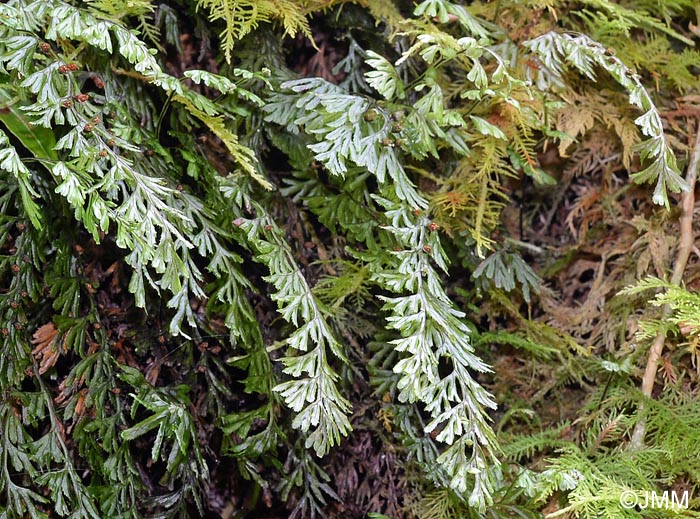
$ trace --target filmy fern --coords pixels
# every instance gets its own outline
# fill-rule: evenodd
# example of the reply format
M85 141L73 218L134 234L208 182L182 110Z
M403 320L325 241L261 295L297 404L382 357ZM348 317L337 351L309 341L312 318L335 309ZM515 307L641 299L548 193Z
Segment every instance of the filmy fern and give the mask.
M493 399L473 378L469 370L484 372L489 369L474 353L468 339L469 329L460 319L465 315L453 307L440 285L438 276L432 262L444 271L447 267L444 254L436 235L429 230L429 221L424 217L416 217L386 201L379 201L386 207L388 222L386 229L395 236L403 249L395 252L396 264L392 270L378 273L379 282L393 292L410 294L396 297L385 298L389 327L399 331L404 337L391 341L395 349L407 355L393 367L398 376L399 401L408 402L423 401L433 420L426 427L426 432L439 431L435 438L449 446L437 459L446 472L451 487L462 493L467 491L470 476L474 477L469 503L482 510L492 502L489 467L495 463L495 441L484 410L496 407ZM438 368L441 362L449 365L448 375L441 375Z
M196 2L13 0L0 4L0 280L0 518L33 517L126 518L224 515L216 484L248 480L264 503L241 503L225 489L236 512L254 514L274 499L290 503L292 517L324 515L336 493L332 467L358 430L377 432L370 418L376 410L403 477L425 476L400 487L422 495L424 506L442 513L536 513L531 499L565 494L569 502L558 511L591 516L624 514L614 502L627 487L653 488L650 465L668 457L680 467L663 474L665 484L700 473L679 433L695 436L697 414L683 397L643 405L654 448L622 456L625 468L644 467L626 478L609 460L604 435L590 433L578 443L560 437L569 425L539 435L500 434L516 441L504 452L511 463L562 447L539 473L506 465L491 420L498 419L495 374L484 359L502 346L538 360L536 375L548 370L550 388L571 380L583 387L608 375L611 390L597 396L601 412L586 408L594 425L613 420L617 438L624 438L627 411L640 397L623 389L630 362L584 360L589 352L551 324L521 317L544 294L535 270L510 246L526 239L502 239L514 185L551 184L554 178L541 162L550 140L560 139L562 153L598 124L594 112L576 127L554 117L583 79L566 73L572 67L593 84L602 69L627 91L642 138L629 120L614 127L626 146L633 141L646 168L632 175L636 182L656 182L653 201L670 207L668 193L689 188L679 174L662 117L643 78L593 37L608 38L612 29L646 31L648 48L667 54L691 40L669 28L669 21L689 7L684 0L667 3L657 19L646 2L639 11L602 0L587 0L577 16L565 2L490 2L470 5L444 0L418 1L412 11L384 1L200 0ZM696 340L697 302L690 293L653 281L641 287L666 289L655 301L673 306L672 325ZM329 77L303 77L286 49L316 49ZM481 303L520 328L479 334ZM506 24L531 6L540 14L514 38ZM692 72L692 49L674 67L677 84ZM591 36L554 31L559 9L563 26L589 25ZM662 420L675 424L678 434L662 437ZM313 38L349 24L315 48ZM594 31L593 14L606 15ZM593 103L581 89L576 100Z
M280 230L268 216L252 221L240 221L239 225L247 235L247 239L256 249L258 259L271 270L267 280L278 289L272 297L277 301L282 316L297 328L288 340L288 345L297 351L299 355L289 355L280 359L285 366L284 371L295 379L274 386L291 409L298 413L293 422L293 426L305 432L312 430L305 442L306 448L313 448L320 457L350 432L351 428L347 415L351 408L350 402L343 397L337 385L338 376L331 366L331 354L340 359L346 361L341 345L334 336L326 320L327 311L313 294L293 259Z
M646 89L642 84L638 75L624 64L615 54L585 35L573 36L551 32L532 41L527 44L541 56L545 65L555 74L561 76L563 63L571 64L590 79L595 79L594 64L609 72L616 81L628 91L630 103L645 112L634 121L648 139L635 146L642 160L652 161L647 168L631 175L637 183L656 182L653 199L656 204L669 206L667 190L674 192L687 191L689 187L679 172L674 154L665 136L661 117Z

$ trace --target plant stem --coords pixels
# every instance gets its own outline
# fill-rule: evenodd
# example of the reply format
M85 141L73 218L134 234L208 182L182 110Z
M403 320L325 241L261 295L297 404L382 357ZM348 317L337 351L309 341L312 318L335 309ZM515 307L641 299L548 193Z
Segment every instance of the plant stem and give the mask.
M527 242L509 237L505 237L505 241L512 244L529 250L537 254L542 254L546 252L543 248Z
M687 263L694 246L693 216L695 201L694 190L700 166L700 120L696 129L695 141L686 175L686 180L689 186L689 190L681 195L681 205L682 213L679 219L680 231L680 239L671 281L673 285L680 286ZM653 390L659 361L663 350L665 339L665 330L658 333L651 347L642 381L641 390L645 397L651 398ZM640 419L634 429L630 445L631 449L639 449L643 444L646 431L646 423L645 419ZM670 308L667 304L663 309L663 317L666 318L670 312ZM639 411L643 410L644 406L640 405Z

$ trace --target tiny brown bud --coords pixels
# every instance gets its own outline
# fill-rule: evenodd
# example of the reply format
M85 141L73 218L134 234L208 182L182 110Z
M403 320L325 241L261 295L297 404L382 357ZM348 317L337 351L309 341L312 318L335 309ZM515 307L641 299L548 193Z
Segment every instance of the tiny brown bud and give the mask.
M29 256L25 254L25 255L22 256L22 261L26 263L31 264L32 262Z
M112 387L111 392L114 394L119 395L121 393L121 389L117 387L113 388Z
M93 118L92 121L95 124L99 124L100 122L100 118L97 116Z
M20 222L19 221L16 225L17 228L19 232L24 232L25 228L26 230L26 226L24 223Z
M162 335L159 335L157 339L160 345L165 344L166 340L165 336L161 334Z
M394 251L397 252L401 252L402 250L402 248L397 246L398 247L394 247Z
M364 114L363 119L367 122L371 122L375 120L376 120L378 115L376 110L372 109L370 109Z
M421 210L416 208L412 210L412 214L415 216L420 216L421 214Z
M154 151L151 149L146 149L144 152L144 154L148 157L152 157L154 155Z
M60 65L58 68L58 72L61 74L66 74L68 71L68 67L65 65Z
M107 151L103 150L102 149L99 153L99 156L103 158L107 156Z
M268 224L264 226L264 230L268 232L272 230L272 226Z
M85 132L89 132L93 131L94 127L92 124L88 123L86 125L85 123L84 130Z
M26 298L28 297L28 293L26 291L22 291L20 294L20 295L22 298Z
M89 95L87 94L82 93L77 95L76 94L75 98L79 103L83 103L85 102L89 99Z
M432 252L432 248L428 245L424 245L423 247L423 251L428 254Z
M23 327L22 323L17 322L13 324L16 330L20 331L24 328Z
M39 46L39 48L43 53L47 53L51 50L51 46L47 43L46 42L42 42Z
M94 76L93 78L93 82L96 88L101 89L105 88L104 87L104 83L100 77Z
M11 308L13 309L17 309L19 307L19 303L16 301L12 301L10 304Z
M5 337L7 337L9 334L9 330L6 328L2 328L0 331L1 334Z
M431 222L432 223L428 224L428 229L431 231L437 231L439 228L438 224Z
M69 71L74 72L78 70L79 68L79 66L75 63L70 63L67 67Z
M14 273L18 273L21 271L21 267L17 264L13 264L11 268L11 269Z
M183 186L180 184L179 184L176 186L176 190L180 192L184 191L183 190Z
M407 140L402 138L398 138L394 140L394 146L400 147L406 144Z
M393 146L393 140L388 138L383 138L381 141L382 146L388 147Z
M72 101L70 100L65 100L62 102L62 106L65 108L71 108L72 106Z
M239 227L244 224L244 219L239 217L240 218L236 218L232 223L237 227Z
M450 24L459 21L459 19L457 15L452 13L447 14L447 19L444 23ZM443 23L440 17L436 16L434 18L433 16L433 21L437 23L438 22Z
M114 139L109 139L111 140L108 140L106 144L111 147L115 145L116 143Z
M391 130L392 133L398 133L402 130L403 126L399 123L397 122L392 125Z
M312 249L316 247L315 243L311 242L312 241L308 241L304 243L304 247L307 249Z
M201 373L204 373L206 371L206 367L204 365L200 365L197 367L197 371Z
M103 326L99 323L95 323L94 322L93 327L96 330L100 330L102 327Z

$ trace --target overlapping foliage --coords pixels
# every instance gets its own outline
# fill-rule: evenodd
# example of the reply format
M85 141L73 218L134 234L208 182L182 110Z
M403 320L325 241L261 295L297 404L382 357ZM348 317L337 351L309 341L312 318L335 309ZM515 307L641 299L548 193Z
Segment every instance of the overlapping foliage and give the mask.
M681 170L692 126L684 118L697 98L698 62L690 1L617 3L606 0L461 3L444 0L331 2L324 1L75 2L14 0L0 4L0 248L2 354L0 360L0 518L257 516L267 506L292 517L385 515L427 518L494 515L613 517L692 515L690 510L625 509L619 498L625 492L697 487L700 468L689 447L698 439L697 415L687 385L696 376L673 374L659 401L642 396L634 389L646 338L665 326L688 336L690 359L697 361L697 302L687 290L652 280L613 298L613 294L650 272L663 276L670 257L659 252L659 229L679 193L693 189ZM653 193L640 189L639 200L653 200L614 246L602 253L595 281L580 312L570 312L542 282L569 268L586 240L633 210L616 199L636 184L654 183ZM541 257L549 242L530 243L522 226L552 225L567 193L586 174L602 180L568 205L563 231L577 239L553 261ZM637 335L628 317L645 306L638 294L649 287L667 289L655 302L669 305L673 317L666 323L646 323ZM345 456L370 458L402 491L378 488L365 467L363 483ZM642 420L647 428L646 447L627 449L631 429ZM676 92L686 94L680 121L667 115ZM568 402L554 418L542 403L551 396ZM528 206L527 191L542 198L542 208ZM638 259L636 270L624 265L617 257ZM520 195L519 226L511 214ZM606 262L616 267L604 282Z

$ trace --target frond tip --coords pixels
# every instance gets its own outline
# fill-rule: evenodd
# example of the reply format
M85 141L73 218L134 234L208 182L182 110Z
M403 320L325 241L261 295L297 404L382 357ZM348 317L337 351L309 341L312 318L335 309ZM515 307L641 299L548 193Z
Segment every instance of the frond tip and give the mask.
M198 0L197 7L206 9L209 13L209 18L211 22L224 21L225 29L220 33L221 43L227 63L231 63L232 51L236 42L257 28L260 23L268 23L274 20L281 21L287 34L293 37L299 32L303 33L307 38L313 40L304 9L302 3L289 0Z
M603 45L585 35L572 35L550 32L525 43L529 48L538 53L543 62L554 75L561 76L568 63L572 65L580 72L590 79L595 80L595 65L606 71L622 86L628 91L630 103L645 112L634 121L648 139L640 143L636 147L641 159L651 161L647 168L631 176L638 183L656 182L653 198L655 204L669 206L667 191L677 192L689 190L689 185L682 177L664 131L661 117L648 92L641 82L640 77L617 57L609 53Z

